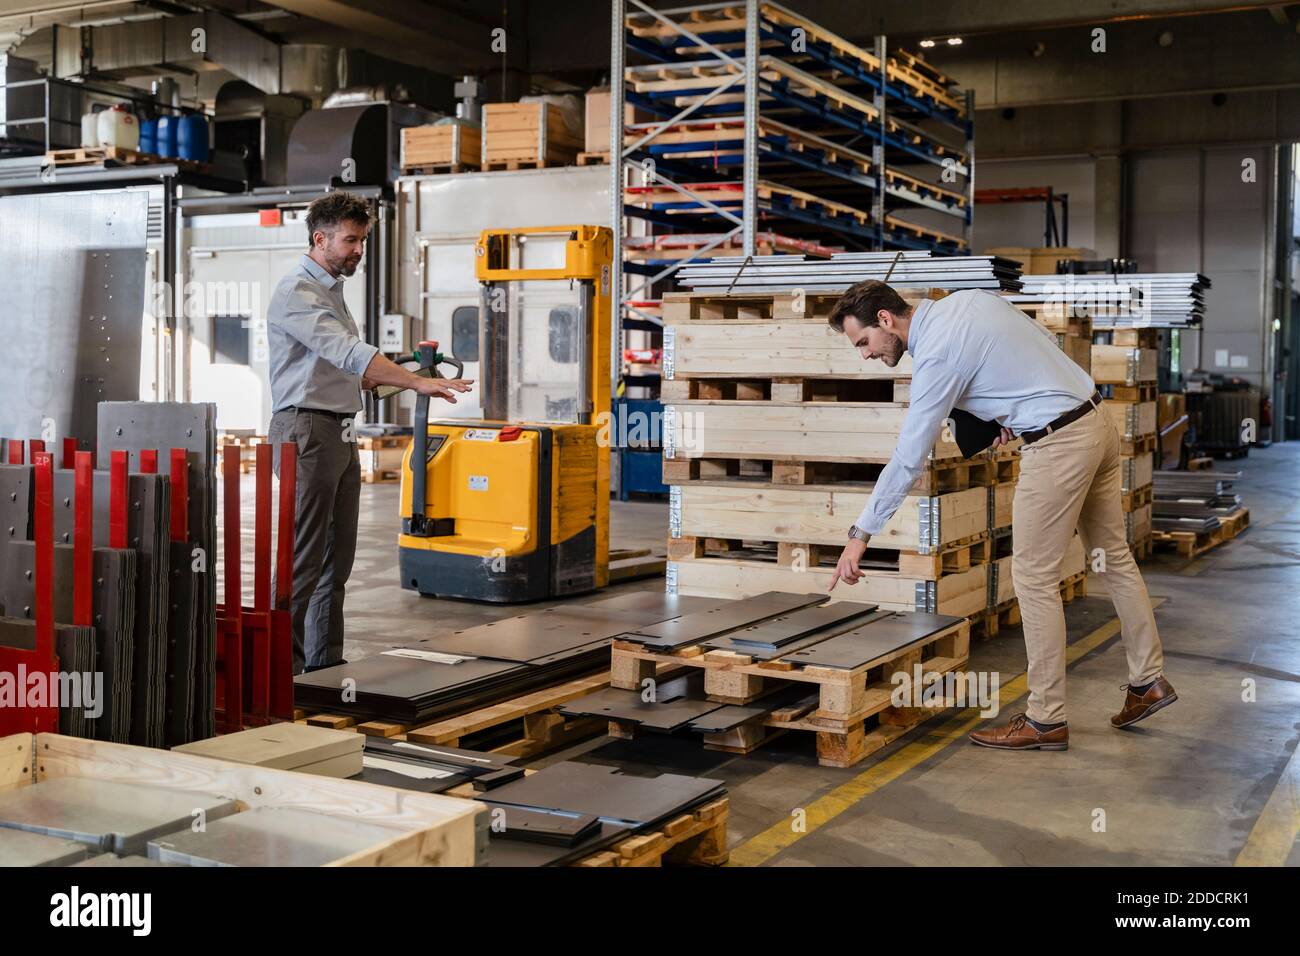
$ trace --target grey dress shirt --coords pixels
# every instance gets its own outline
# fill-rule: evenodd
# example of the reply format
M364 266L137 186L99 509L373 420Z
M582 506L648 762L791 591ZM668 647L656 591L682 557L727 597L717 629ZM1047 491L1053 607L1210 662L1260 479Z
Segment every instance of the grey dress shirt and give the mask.
M306 254L297 266L278 283L267 310L267 316L273 413L291 407L351 413L361 410L361 376L379 349L360 340L358 328L343 299L343 278L333 276Z

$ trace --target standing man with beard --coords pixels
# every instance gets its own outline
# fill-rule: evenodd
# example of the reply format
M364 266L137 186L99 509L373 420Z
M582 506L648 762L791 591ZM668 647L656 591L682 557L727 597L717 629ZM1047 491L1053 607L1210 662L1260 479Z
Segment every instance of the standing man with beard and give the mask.
M1130 726L1178 699L1162 672L1163 656L1149 597L1125 536L1118 432L1098 408L1101 399L1091 378L1062 352L1047 331L998 295L972 289L910 307L892 287L875 280L855 284L836 302L828 322L869 360L878 359L895 368L906 350L913 358L910 402L894 456L881 473L837 565L831 589L840 581L853 585L862 577L858 566L871 536L880 533L920 474L946 420L955 407L1002 428L995 446L1019 435L1023 440L1020 475L1013 506L1013 573L1027 647L1029 697L1027 713L1014 715L1008 724L970 734L973 743L1004 750L1065 750L1068 746L1065 700L1066 628L1059 587L1062 558L1077 526L1086 550L1105 553L1104 574L1121 623L1130 679L1124 704L1110 722L1116 728Z
M362 408L361 389L384 385L405 387L455 403L455 393L468 391L473 381L424 378L401 368L359 337L359 329L344 300L343 279L356 273L372 223L368 207L361 198L338 190L312 202L307 211L309 250L294 269L279 282L267 311L273 415L267 437L277 451L274 467L279 474L279 444L293 441L297 449L295 548L291 605L295 674L343 663L345 585L351 571L356 545L361 480L354 419Z

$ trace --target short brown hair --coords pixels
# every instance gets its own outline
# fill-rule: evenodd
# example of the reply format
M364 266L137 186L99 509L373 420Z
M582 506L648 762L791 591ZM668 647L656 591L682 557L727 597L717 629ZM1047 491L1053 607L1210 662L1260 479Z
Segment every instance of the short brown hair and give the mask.
M883 309L899 317L905 316L910 308L894 288L882 281L873 279L856 283L843 293L834 305L828 320L830 326L838 332L843 332L845 319L853 317L865 327L874 327L878 325L878 312Z
M369 206L364 199L345 191L335 190L310 202L307 212L306 221L308 234L309 248L314 247L314 235L316 231L332 232L332 228L345 221L368 225L372 222Z

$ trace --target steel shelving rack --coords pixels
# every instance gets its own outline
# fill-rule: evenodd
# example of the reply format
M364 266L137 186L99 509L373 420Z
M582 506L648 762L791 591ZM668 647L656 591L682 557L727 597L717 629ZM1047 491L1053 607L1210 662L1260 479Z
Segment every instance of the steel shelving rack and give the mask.
M957 255L968 253L974 198L973 94L953 91L953 82L908 52L891 49L885 36L875 37L870 49L854 44L775 2L748 0L654 9L641 0L611 0L611 219L616 225L613 281L622 292L614 343L621 350L624 330L661 330L653 305L681 266L714 256L796 251L799 244L863 251L898 249ZM624 241L634 223L648 224L654 236L691 236L672 255L656 256L657 244L640 239L633 250ZM650 119L626 123L628 104ZM617 394L621 354L614 355Z

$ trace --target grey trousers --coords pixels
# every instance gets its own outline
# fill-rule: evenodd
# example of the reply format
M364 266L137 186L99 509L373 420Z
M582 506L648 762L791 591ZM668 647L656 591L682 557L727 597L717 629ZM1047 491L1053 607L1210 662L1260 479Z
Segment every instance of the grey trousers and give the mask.
M357 446L341 420L326 414L288 410L274 413L267 437L275 449L275 472L280 476L279 444L292 441L297 447L295 548L291 602L294 674L302 673L306 666L318 667L339 662L343 654L345 586L352 569L356 547L361 479Z

